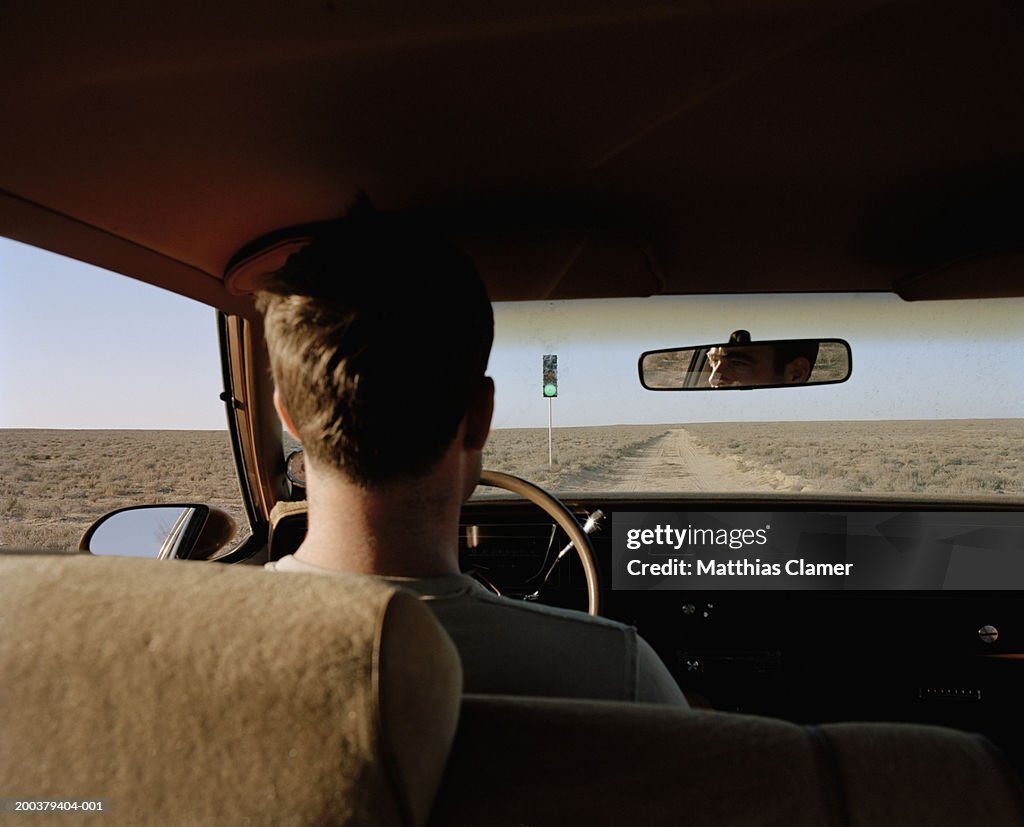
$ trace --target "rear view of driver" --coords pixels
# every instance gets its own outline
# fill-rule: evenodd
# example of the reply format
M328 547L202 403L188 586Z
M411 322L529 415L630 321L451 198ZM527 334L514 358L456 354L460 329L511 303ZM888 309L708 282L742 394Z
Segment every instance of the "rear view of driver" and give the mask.
M398 217L376 212L364 198L341 220L325 226L270 279L258 296L276 385L275 400L282 422L305 448L309 531L296 553L266 566L277 572L347 573L387 578L417 593L431 608L454 641L462 659L466 692L591 698L686 704L680 689L653 650L629 626L575 612L497 597L458 570L459 509L477 485L493 407L494 383L485 373L493 336L493 312L483 284L468 256Z

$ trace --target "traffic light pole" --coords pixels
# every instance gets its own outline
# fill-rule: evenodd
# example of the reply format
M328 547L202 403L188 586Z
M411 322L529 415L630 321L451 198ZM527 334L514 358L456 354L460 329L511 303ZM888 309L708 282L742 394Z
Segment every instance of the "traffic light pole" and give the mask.
M547 397L548 405L548 444L549 466L550 468L552 465L552 460L553 456L552 451L552 397Z

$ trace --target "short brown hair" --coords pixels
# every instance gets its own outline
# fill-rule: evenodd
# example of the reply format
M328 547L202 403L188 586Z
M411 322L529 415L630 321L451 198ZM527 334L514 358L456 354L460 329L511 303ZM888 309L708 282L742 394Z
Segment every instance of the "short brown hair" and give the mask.
M808 376L813 369L817 359L819 350L819 342L815 340L800 340L792 342L788 342L774 346L773 363L774 372L778 376L782 376L788 364L800 358L805 358L809 361Z
M426 472L442 457L483 380L493 338L493 312L485 288L470 258L441 237L416 227L411 220L374 210L364 198L344 219L319 226L308 245L293 255L257 296L257 308L263 313L274 381L308 456L365 487Z

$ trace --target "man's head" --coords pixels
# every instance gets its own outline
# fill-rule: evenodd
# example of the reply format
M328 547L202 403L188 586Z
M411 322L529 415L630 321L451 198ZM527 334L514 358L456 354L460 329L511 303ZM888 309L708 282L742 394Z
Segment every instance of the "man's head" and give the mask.
M818 355L818 343L812 340L796 341L762 345L732 344L711 348L708 353L708 362L711 372L707 382L713 387L749 387L807 383Z
M308 246L293 255L257 296L257 305L265 318L265 330L280 406L293 425L312 463L366 488L427 473L447 451L466 413L484 407L476 418L474 436L482 449L490 416L491 383L484 375L493 338L493 312L483 285L470 259L444 240L417 229L407 219L376 212L364 198L343 220L322 226Z

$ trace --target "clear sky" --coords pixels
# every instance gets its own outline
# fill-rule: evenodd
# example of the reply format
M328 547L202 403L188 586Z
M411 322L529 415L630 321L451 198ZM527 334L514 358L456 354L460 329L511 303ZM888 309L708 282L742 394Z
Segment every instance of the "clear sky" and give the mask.
M1024 409L1023 300L910 303L886 295L806 296L768 297L693 297L561 303L538 302L503 305L496 309L497 344L489 367L497 386L496 427L542 427L547 423L547 403L541 395L541 359L546 352L559 355L559 398L553 401L554 425L825 419L1017 418ZM157 288L0 238L0 427L224 429L214 310ZM844 385L744 392L656 393L643 390L637 381L636 360L642 350L722 341L735 328L749 329L756 339L817 336L847 338L853 347L854 376Z
M215 310L152 286L0 238L0 423L0 427L226 429L224 406L218 399L222 384L218 361Z

